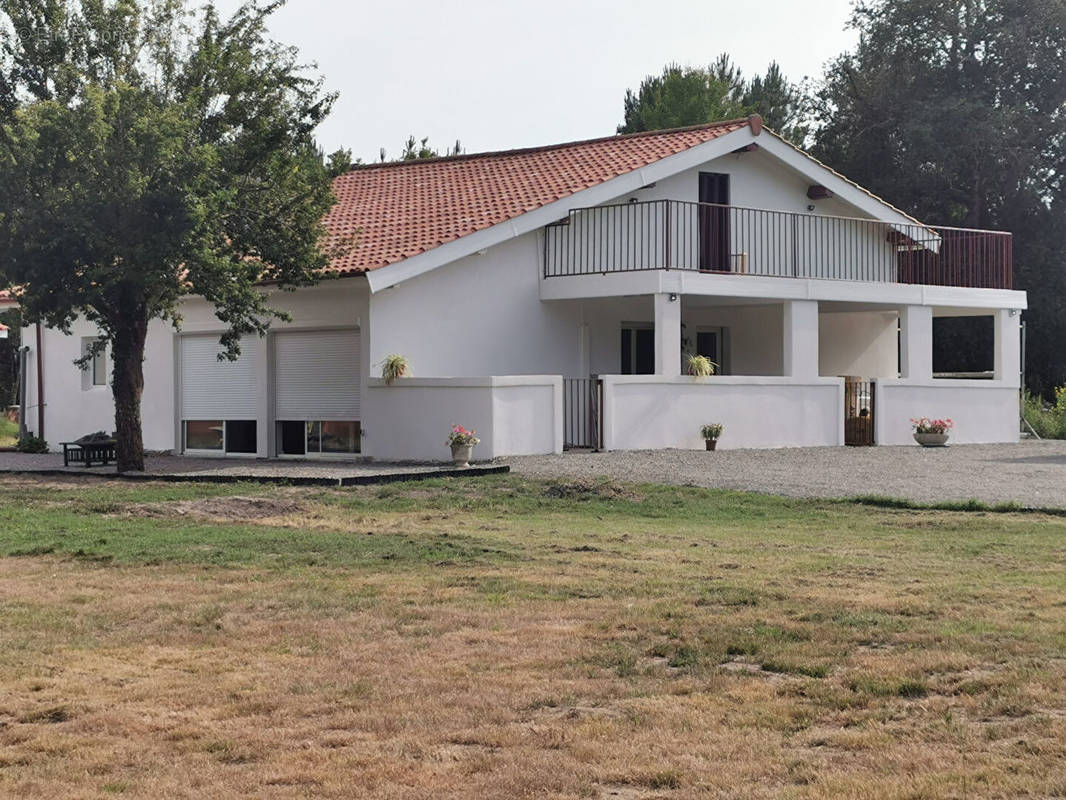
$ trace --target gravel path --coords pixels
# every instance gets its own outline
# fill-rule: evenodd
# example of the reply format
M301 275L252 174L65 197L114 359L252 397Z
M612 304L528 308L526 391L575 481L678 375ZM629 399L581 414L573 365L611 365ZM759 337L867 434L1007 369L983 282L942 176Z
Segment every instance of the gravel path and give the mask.
M799 497L845 497L863 494L891 496L919 502L936 502L974 498L990 503L1011 501L1032 507L1066 508L1066 441L1031 441L1008 445L958 445L945 448L923 448L915 446L884 446L865 448L824 447L765 450L728 450L713 452L690 450L633 451L601 453L569 452L559 456L526 456L506 459L515 474L541 478L606 478L623 482L662 483L745 490Z

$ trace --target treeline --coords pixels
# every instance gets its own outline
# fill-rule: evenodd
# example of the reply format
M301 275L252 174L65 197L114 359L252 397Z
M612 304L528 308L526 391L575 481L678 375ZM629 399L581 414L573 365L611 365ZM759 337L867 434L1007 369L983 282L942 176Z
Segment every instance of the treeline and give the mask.
M821 77L790 82L773 62L764 74L745 78L725 54L705 67L670 65L625 94L621 133L687 125L759 112L771 128L898 207L931 224L1003 230L1014 232L1015 287L1029 291L1027 322L1027 382L1031 390L1051 399L1055 386L1066 384L1066 149L1066 4L1059 0L859 0L849 22L861 33L857 47L831 61ZM963 354L979 346L981 337L962 328L937 344Z

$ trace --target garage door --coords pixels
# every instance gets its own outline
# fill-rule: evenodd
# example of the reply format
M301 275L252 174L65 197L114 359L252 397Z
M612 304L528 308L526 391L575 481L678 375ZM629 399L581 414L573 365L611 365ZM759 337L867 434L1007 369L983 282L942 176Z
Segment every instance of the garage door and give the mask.
M282 420L360 421L360 333L358 329L329 331L280 332L275 335L275 419Z
M181 336L181 417L186 420L256 419L257 413L257 376L259 368L255 339L245 342L237 361L219 360L218 356L222 349L218 335Z

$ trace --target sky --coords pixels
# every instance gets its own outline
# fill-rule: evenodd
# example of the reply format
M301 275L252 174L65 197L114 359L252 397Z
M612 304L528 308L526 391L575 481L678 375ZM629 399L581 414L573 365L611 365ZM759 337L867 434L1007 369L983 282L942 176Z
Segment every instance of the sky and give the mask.
M776 59L790 80L820 76L825 63L856 43L857 33L845 29L852 0L571 0L540 0L535 4L505 0L410 0L372 3L361 0L291 0L273 18L270 27L275 40L298 47L304 59L316 62L328 89L340 92L332 116L319 128L319 140L328 152L344 146L364 161L375 161L382 146L395 158L409 134L429 138L431 147L443 150L459 139L466 153L533 146L613 134L622 119L624 92L669 62L706 66L721 52L729 52L746 76L761 72ZM236 9L239 0L216 0L221 11Z

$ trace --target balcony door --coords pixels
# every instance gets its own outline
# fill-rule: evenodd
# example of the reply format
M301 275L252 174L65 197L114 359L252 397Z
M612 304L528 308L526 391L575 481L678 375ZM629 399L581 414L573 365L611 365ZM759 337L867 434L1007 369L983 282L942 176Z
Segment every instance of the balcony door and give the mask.
M730 256L730 224L729 211L730 195L729 174L702 172L699 175L699 202L719 205L724 207L705 206L701 205L698 212L699 262L699 270L731 271Z

